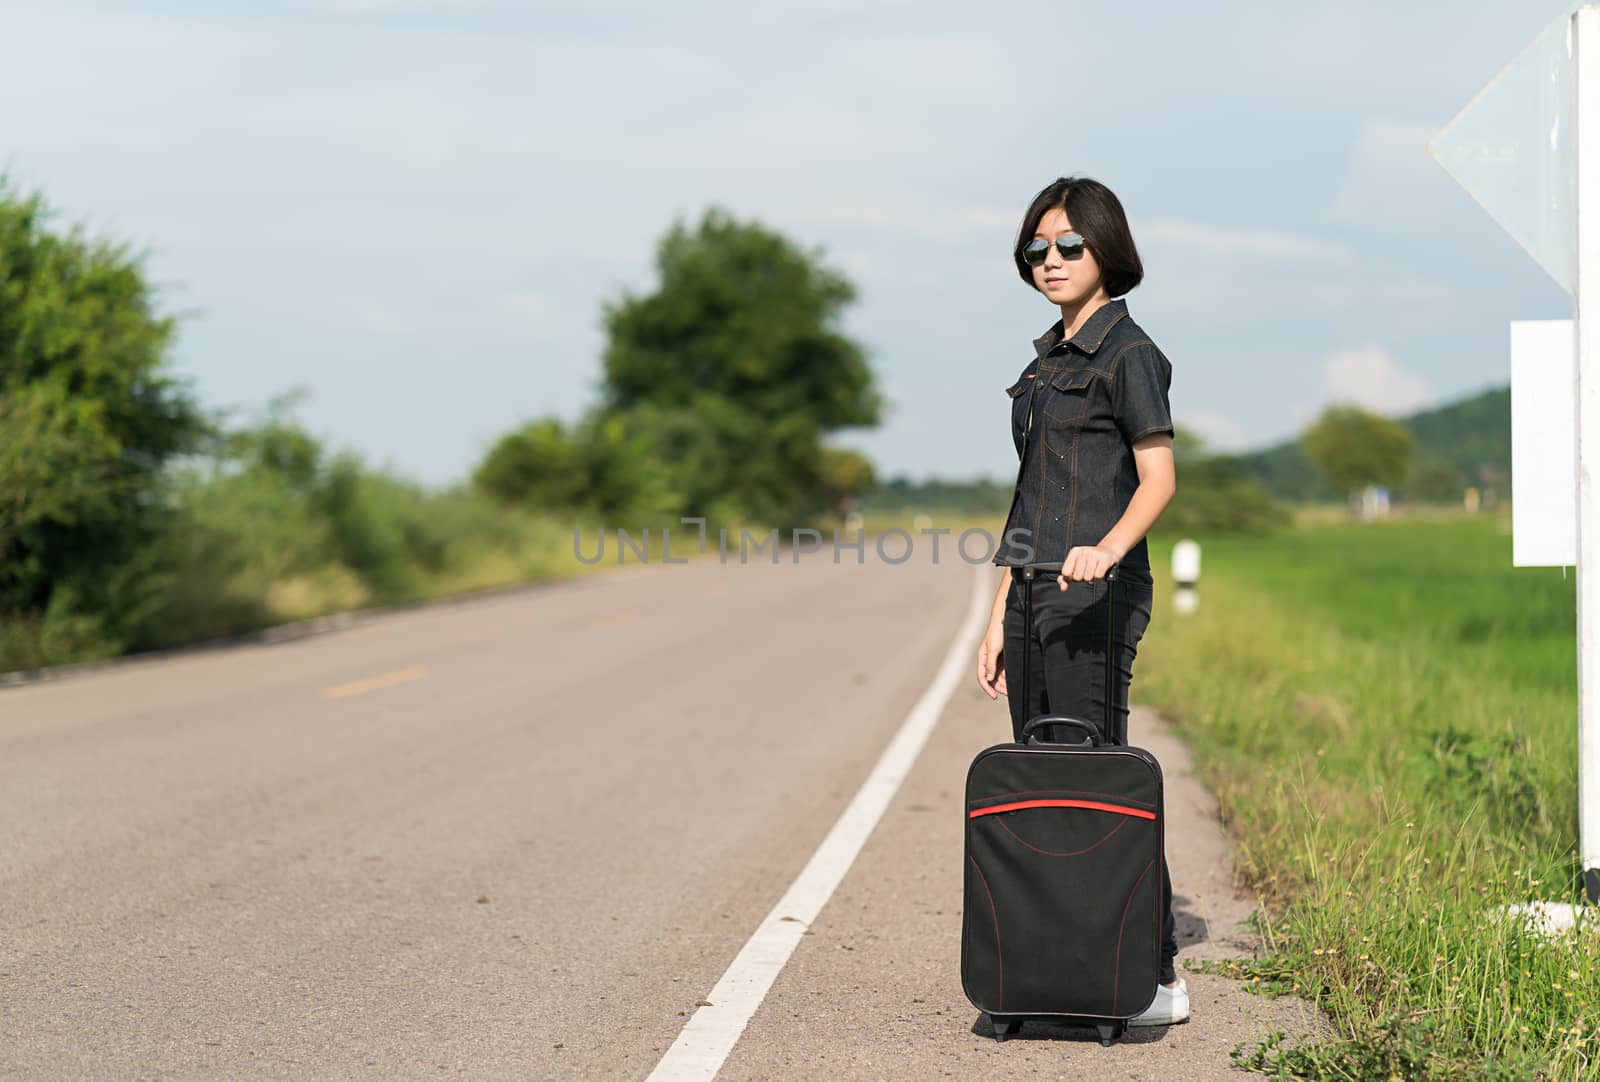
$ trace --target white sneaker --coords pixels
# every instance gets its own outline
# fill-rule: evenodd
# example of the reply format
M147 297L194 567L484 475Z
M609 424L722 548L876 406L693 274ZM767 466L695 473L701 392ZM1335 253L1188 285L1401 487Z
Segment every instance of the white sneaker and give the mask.
M1187 1021L1190 1016L1189 1000L1185 981L1180 978L1175 989L1158 984L1155 999L1147 1009L1127 1022L1129 1027L1170 1025Z

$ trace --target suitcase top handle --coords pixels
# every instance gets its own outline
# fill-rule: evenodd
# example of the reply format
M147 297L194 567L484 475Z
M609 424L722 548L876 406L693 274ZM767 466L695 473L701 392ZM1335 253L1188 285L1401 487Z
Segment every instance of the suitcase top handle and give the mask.
M1084 720L1063 715L1054 716L1040 715L1026 722L1022 731L1023 743L1028 742L1037 729L1043 729L1048 726L1061 726L1075 730L1084 736L1089 745L1094 746L1102 743L1099 730L1091 723ZM1039 738L1041 742L1046 742L1045 734L1040 734ZM1056 743L1066 743L1066 741L1046 741Z

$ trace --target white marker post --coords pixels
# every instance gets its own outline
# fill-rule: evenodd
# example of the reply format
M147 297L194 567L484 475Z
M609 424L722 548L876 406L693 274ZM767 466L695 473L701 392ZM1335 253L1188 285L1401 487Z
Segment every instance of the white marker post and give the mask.
M1182 539L1174 545L1171 558L1172 574L1177 587L1174 598L1176 612L1185 614L1194 612L1198 604L1196 589L1201 567L1201 546L1193 539Z
M1532 441L1516 440L1513 473L1534 483L1513 483L1518 530L1531 528L1549 536L1514 538L1514 565L1564 563L1576 535L1577 602L1579 851L1584 892L1590 903L1600 903L1600 322L1600 272L1600 8L1592 3L1571 3L1428 143L1429 152L1575 301L1575 354L1570 385L1559 376L1567 367L1548 352L1561 344L1534 344L1534 335L1556 336L1559 329L1513 324L1513 396L1527 408L1539 400L1565 406L1561 391L1572 386L1575 484L1559 493ZM1569 906L1536 903L1541 927L1570 927L1576 917Z

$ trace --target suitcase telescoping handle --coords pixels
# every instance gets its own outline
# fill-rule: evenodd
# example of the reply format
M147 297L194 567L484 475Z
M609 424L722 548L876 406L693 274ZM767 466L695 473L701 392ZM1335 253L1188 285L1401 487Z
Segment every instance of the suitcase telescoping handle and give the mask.
M1065 715L1046 714L1037 716L1025 723L1021 736L1023 742L1046 742L1039 732L1053 726L1074 729L1086 735L1089 745L1104 743L1123 745L1127 743L1126 734L1113 728L1115 689L1113 679L1113 658L1115 613L1114 590L1117 566L1109 568L1105 580L1106 585L1107 623L1105 659L1105 721L1103 740L1091 722ZM1012 570L1014 575L1020 569L1022 576L1024 627L1022 669L1024 701L1032 707L1030 664L1032 639L1032 586L1040 571L1051 570L1059 572L1061 565L1044 565L1028 564Z

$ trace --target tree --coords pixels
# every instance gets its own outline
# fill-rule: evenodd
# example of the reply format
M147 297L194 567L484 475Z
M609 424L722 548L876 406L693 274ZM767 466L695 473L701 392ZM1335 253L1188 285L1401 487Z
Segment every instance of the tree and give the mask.
M1407 476L1415 441L1410 432L1398 423L1356 407L1335 405L1327 408L1302 435L1300 442L1306 456L1339 492L1349 494L1368 485L1396 486Z
M609 340L603 358L602 414L635 415L630 427L648 434L654 454L678 490L717 498L757 519L824 509L828 496L822 436L838 428L877 425L884 406L862 348L836 328L842 309L856 297L855 287L841 274L822 265L820 253L800 250L784 237L756 223L742 223L713 207L692 230L676 221L657 247L656 266L661 282L654 292L606 303L603 314Z
M474 473L473 482L476 487L502 504L519 504L533 508L562 509L579 507L584 503L589 485L583 465L581 450L568 435L559 419L548 418L533 422L501 438L491 449Z
M216 432L183 385L166 373L174 320L158 314L139 259L123 244L88 237L76 226L64 232L50 229L51 212L40 194L21 195L0 175L0 618L48 624L62 653L113 652L124 647L141 614L156 602L163 584L149 561L150 546L168 514L165 466L171 459L203 447Z
M875 485L875 472L871 461L856 451L845 449L825 448L823 452L823 477L830 510L842 520L855 509L861 496Z
M685 443L705 444L704 425L678 423L683 419L643 408L625 413L607 414L591 409L571 430L555 417L537 420L499 439L473 474L472 485L500 505L529 510L614 517L622 514L642 515L651 520L675 517L689 508L683 488L673 488L659 452L662 447L672 448L686 460L692 456ZM692 470L683 471L687 477L704 476Z

